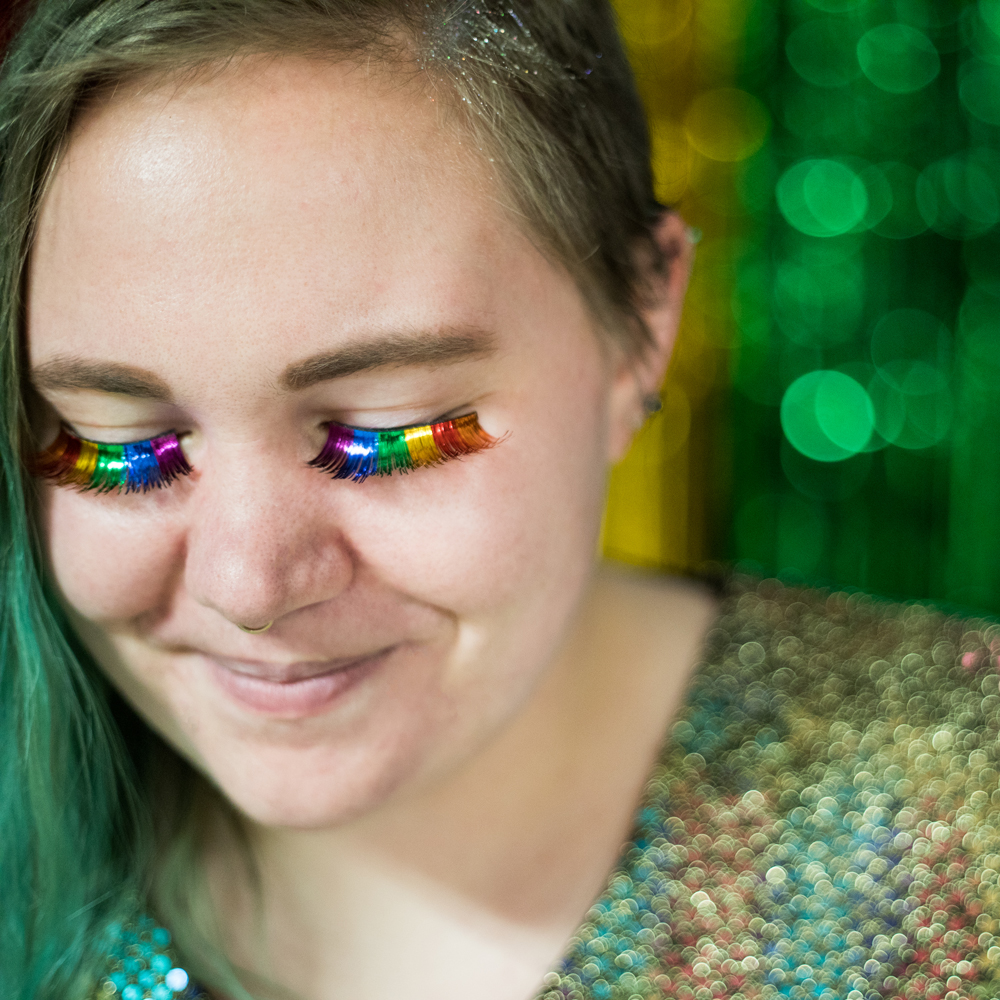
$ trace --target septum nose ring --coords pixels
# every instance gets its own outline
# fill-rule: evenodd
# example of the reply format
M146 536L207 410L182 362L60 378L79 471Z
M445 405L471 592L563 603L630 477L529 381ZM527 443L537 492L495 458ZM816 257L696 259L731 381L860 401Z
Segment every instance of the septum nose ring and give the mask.
M241 624L237 624L237 627L242 631L249 634L260 634L264 633L270 629L274 623L273 619L272 621L259 628L250 627Z

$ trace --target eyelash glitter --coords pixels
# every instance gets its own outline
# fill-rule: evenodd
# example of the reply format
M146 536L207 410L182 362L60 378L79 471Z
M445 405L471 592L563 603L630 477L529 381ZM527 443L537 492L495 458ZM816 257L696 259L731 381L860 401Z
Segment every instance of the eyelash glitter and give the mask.
M99 443L79 438L62 427L56 441L34 459L32 471L61 485L74 485L85 491L108 492L142 492L164 487L191 471L175 433L171 433L142 441L123 444Z
M395 471L406 472L415 468L439 464L451 459L466 456L493 446L498 441L481 428L476 412L455 419L428 425L380 430L367 430L331 423L327 440L321 453L309 464L337 479L350 479L360 482L371 476L391 475Z

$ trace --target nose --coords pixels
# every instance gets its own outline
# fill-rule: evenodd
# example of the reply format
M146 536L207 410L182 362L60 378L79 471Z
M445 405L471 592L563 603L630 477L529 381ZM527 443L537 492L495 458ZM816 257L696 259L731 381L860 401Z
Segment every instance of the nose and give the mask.
M334 487L308 468L299 469L287 462L270 462L254 448L229 448L225 460L208 462L195 487L185 553L184 580L188 593L199 603L214 610L234 624L258 629L295 611L336 597L351 584L355 563L337 519L329 490Z

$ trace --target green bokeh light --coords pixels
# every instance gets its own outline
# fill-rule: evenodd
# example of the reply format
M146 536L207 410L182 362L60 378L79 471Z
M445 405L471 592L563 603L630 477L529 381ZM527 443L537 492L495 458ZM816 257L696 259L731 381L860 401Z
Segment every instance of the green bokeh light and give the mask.
M858 495L868 480L873 462L872 455L864 452L837 462L819 462L805 456L791 445L788 441L781 441L780 455L781 466L787 480L801 494L812 499L837 502L842 502Z
M789 386L801 377L822 367L823 361L823 353L820 348L785 341L781 346L777 359L777 379L775 379L775 369L771 367L770 374L772 380L777 382L777 397L774 401L774 405L780 405L785 395L784 387Z
M896 443L900 447L916 450L930 447L943 441L950 431L954 415L954 401L949 379L941 370L921 362L913 362L902 386L907 402L907 424Z
M909 25L898 23L889 23L872 28L862 36L857 46L857 58L863 72L878 88L894 94L913 93L925 87L937 77L941 68L940 58L935 46L924 33Z
M990 284L996 282L1000 276L1000 227L996 227L983 236L964 241L961 247L963 262L966 269L969 285Z
M916 186L920 175L918 171L908 164L897 162L879 164L879 172L890 188L891 207L884 217L873 225L873 231L881 236L895 240L905 240L918 235L929 227L920 212L916 198Z
M849 232L864 221L869 205L867 190L861 178L845 164L829 159L802 160L789 169L779 180L776 191L779 206L787 221L798 230L810 236L830 237Z
M964 409L991 423L998 391L996 375L998 346L1000 342L1000 279L994 278L991 282L974 284L968 289L960 309L958 326L960 335Z
M1000 35L1000 0L979 0L978 8L980 16L983 20L992 30L995 34Z
M926 168L919 178L916 187L916 199L919 210L927 225L944 236L954 239L968 239L986 232L1000 221L1000 197L997 190L998 157L990 151L978 150L968 154L960 154L937 161Z
M893 7L898 20L915 26L926 32L954 24L960 15L960 6L935 0L894 0Z
M873 364L881 371L895 361L922 361L934 367L945 367L950 361L950 336L948 328L936 317L923 310L912 308L903 308L888 312L880 318L872 331L870 349Z
M846 129L859 138L868 138L876 121L871 103L853 87L822 89L796 79L794 86L789 86L783 95L782 118L785 125L794 134L806 140L812 148L822 148L829 144L834 148L839 148Z
M995 64L1000 62L1000 33L991 22L995 19L996 15L992 13L984 17L975 17L976 8L970 5L965 8L965 15L963 19L963 33L972 53L982 59Z
M856 56L857 35L845 29L850 25L841 21L828 18L816 18L801 25L791 33L786 43L786 53L791 65L803 79L819 87L828 88L842 87L858 77L860 72Z
M808 345L829 345L850 340L857 328L863 309L865 284L862 264L856 257L817 265L797 259L786 260L777 267L773 288L775 321L789 340Z
M967 340L970 336L981 337L984 331L989 331L989 335L995 335L994 350L1000 345L1000 277L993 280L972 284L967 291L962 303L959 314L959 327L963 340Z
M937 444L946 437L951 427L954 411L949 380L941 370L924 362L899 360L882 367L869 387L869 394L875 408L877 433L889 443L908 450L921 450Z
M811 267L819 269L847 264L858 265L858 253L863 248L863 238L853 232L822 240L816 240L793 231L784 245L786 257L801 261Z
M874 407L876 433L883 442L912 450L930 447L943 439L950 428L953 413L948 372L951 361L951 339L949 330L938 318L923 310L912 308L892 310L880 318L871 335L870 352L878 373L868 384L868 391Z
M807 373L790 385L782 400L780 415L782 427L789 442L806 457L823 462L841 461L864 450L875 427L875 411L867 392L856 380L838 371L819 370Z
M1000 125L1000 66L992 65L981 60L971 60L964 68L959 87L961 101L970 114L984 122L995 125Z
M1000 0L749 0L747 53L736 84L764 101L774 126L745 180L746 229L755 245L740 253L736 268L750 266L735 309L737 342L732 424L733 557L754 560L766 574L792 567L814 580L897 596L980 602L981 608L1000 612L1000 450L993 447L1000 396Z
M886 380L879 374L875 374L867 385L868 394L873 404L875 431L869 446L872 451L896 442L905 427L907 414L905 396L899 387Z
M872 229L883 221L893 209L894 203L893 187L880 166L869 165L861 169L859 176L865 187L868 199L868 208L858 228Z

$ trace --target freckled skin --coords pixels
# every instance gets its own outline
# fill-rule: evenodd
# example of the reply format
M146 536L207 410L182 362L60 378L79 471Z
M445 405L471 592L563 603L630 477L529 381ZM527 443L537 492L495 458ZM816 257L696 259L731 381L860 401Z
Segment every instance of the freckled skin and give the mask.
M645 367L625 363L597 333L579 291L564 270L545 259L502 209L494 178L444 110L416 87L393 85L350 66L280 60L237 67L180 87L126 87L80 122L45 199L30 271L28 331L32 366L62 355L141 366L169 385L173 402L134 401L66 390L45 393L61 417L95 440L131 440L176 427L182 433L194 474L153 495L101 496L45 486L44 519L52 576L86 643L134 706L261 828L323 831L443 787L530 710L544 685L553 704L574 681L548 679L592 574L608 462L623 451L640 418L642 390L654 389L666 361L684 281L675 277L671 304L649 314L659 344ZM333 481L307 466L325 440L324 420L376 427L420 423L456 409L477 411L484 429L505 440L494 449L437 467L363 483ZM322 714L293 720L256 716L219 691L204 654L284 664L359 656L388 648L389 659ZM385 369L288 393L276 384L285 365L365 337L471 327L495 333L496 353L450 366ZM251 637L235 625L273 622L267 634Z

